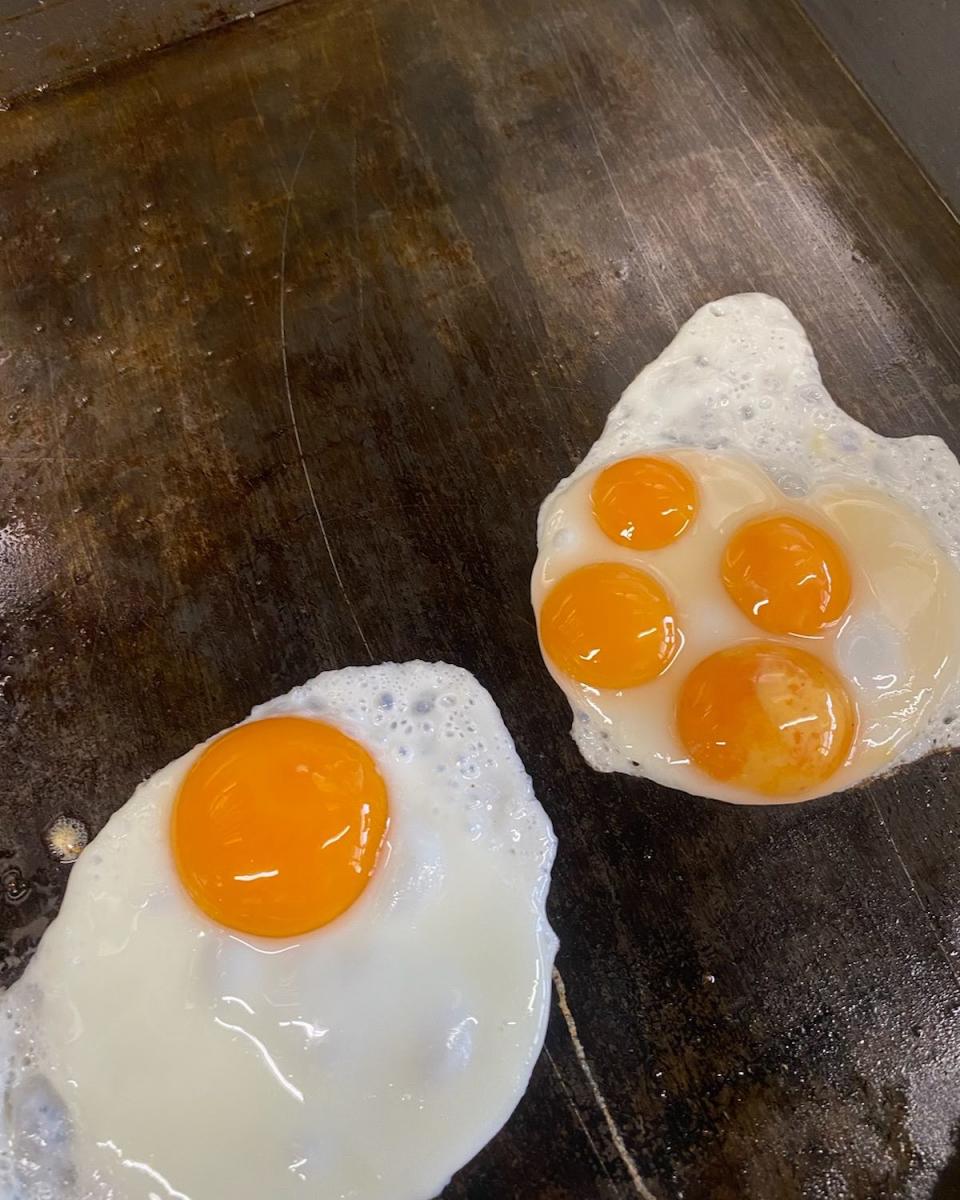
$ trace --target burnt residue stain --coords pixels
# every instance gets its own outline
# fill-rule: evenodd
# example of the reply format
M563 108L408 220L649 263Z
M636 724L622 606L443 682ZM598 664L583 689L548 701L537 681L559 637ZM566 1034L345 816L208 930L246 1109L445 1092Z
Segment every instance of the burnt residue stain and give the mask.
M472 669L495 695L561 840L550 901L572 1027L557 1008L528 1093L504 1131L447 1189L448 1200L609 1200L648 1193L658 1200L879 1200L947 1195L960 1101L960 965L958 959L960 765L943 754L842 799L784 808L738 810L585 768L568 736L568 708L541 665L528 595L538 503L595 438L617 393L702 301L755 287L781 294L808 327L837 400L887 433L937 432L957 446L960 247L955 223L787 0L642 0L333 4L307 1L3 115L0 154L0 782L0 979L13 981L58 905L73 868L52 860L44 836L65 812L95 834L145 776L265 700L323 669L373 659L446 658Z
M0 14L0 112L42 95L107 71L140 56L239 21L249 19L294 0L160 0L62 0L53 6L42 0L33 4L14 4Z

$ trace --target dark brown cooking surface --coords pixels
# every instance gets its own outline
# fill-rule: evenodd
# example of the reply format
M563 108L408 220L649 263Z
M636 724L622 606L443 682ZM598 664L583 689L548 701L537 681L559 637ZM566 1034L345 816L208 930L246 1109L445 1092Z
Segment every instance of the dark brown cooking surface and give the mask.
M474 670L499 703L561 840L550 907L562 944L558 961L585 1058L556 1004L544 1054L514 1120L447 1190L449 1199L825 1200L960 1196L953 1146L960 1115L960 762L937 758L841 799L777 809L735 809L586 769L568 736L567 706L541 667L527 595L537 503L592 442L621 387L702 301L755 288L781 295L808 328L835 397L885 434L938 433L960 449L960 236L953 220L787 0L456 0L351 4L303 1L0 115L0 834L4 981L14 980L57 906L69 872L46 856L42 833L64 811L99 828L140 779L265 699L327 668L370 660L443 657Z

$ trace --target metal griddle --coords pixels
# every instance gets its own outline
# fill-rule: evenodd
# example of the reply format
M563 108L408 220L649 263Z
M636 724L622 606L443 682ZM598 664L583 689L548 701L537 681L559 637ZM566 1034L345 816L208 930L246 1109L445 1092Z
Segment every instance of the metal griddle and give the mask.
M850 413L887 434L938 433L960 450L960 235L950 214L796 9L784 0L380 0L373 5L305 0L18 105L0 116L0 910L3 982L16 978L57 907L69 874L44 851L43 831L63 812L99 828L143 777L269 697L328 667L386 659L443 657L472 669L497 699L561 839L550 902L568 1011L556 1010L529 1092L503 1133L450 1185L444 1200L865 1200L960 1197L954 1142L960 1117L960 761L940 756L851 795L798 807L736 809L585 769L567 735L569 712L540 662L527 595L537 503L592 442L620 389L702 301L737 290L765 289L785 299L809 330L831 391Z

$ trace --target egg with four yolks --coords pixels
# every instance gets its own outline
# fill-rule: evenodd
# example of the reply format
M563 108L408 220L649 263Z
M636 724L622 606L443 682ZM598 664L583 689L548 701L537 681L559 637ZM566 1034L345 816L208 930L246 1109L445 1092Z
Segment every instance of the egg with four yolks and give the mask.
M190 752L143 783L83 852L72 871L62 909L0 1008L0 1194L20 1200L148 1200L159 1195L196 1200L285 1200L307 1196L369 1200L430 1200L504 1123L522 1095L544 1039L555 944L544 910L555 841L495 704L470 674L445 664L407 663L330 672L255 711L252 718Z
M960 671L960 467L939 438L883 439L842 412L826 394L804 333L783 305L769 297L747 294L705 306L683 327L670 347L630 385L583 464L543 503L531 593L544 659L574 708L574 737L591 766L641 775L690 793L751 803L794 801L838 791L955 741Z

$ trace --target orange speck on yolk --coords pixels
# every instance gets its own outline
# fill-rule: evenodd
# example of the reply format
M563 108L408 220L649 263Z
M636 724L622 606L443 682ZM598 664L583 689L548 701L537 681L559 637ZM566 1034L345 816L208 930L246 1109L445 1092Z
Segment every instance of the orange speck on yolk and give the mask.
M621 460L602 470L593 485L591 499L595 520L604 533L614 542L639 550L659 549L671 543L685 531L695 517L698 501L696 484L688 471L678 463L668 458L642 456Z
M678 733L693 762L710 777L770 797L793 796L823 784L846 759L856 728L856 711L844 685L832 668L810 653L793 646L762 642L749 642L712 654L693 669L681 688L676 711Z
M256 936L285 937L300 935L330 922L356 902L371 877L388 824L387 789L371 755L357 742L325 722L299 717L278 717L243 723L212 742L191 765L174 803L171 825L172 850L181 882L200 909L219 924Z
M729 595L745 615L768 633L814 636L838 620L847 608L851 593L851 575L843 551L827 532L793 515L782 514L751 521L742 526L731 538L724 552L721 569L723 582Z
M540 612L540 636L544 651L560 671L576 681L604 689L633 688L662 674L683 643L670 598L657 580L646 571L616 563L598 563L579 568L559 580L548 593Z

